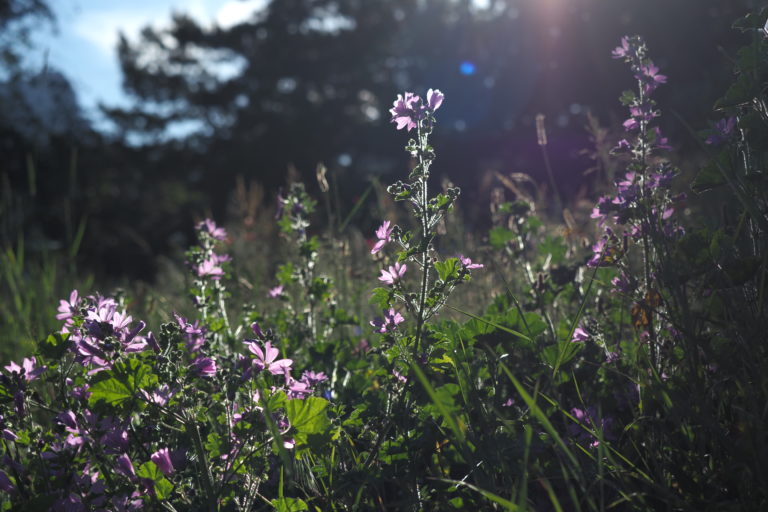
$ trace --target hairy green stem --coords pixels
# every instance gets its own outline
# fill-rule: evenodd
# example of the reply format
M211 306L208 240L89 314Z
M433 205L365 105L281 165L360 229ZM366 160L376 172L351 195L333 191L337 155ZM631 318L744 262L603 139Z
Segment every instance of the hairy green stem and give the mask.
M202 441L199 430L194 418L190 418L187 423L187 427L191 430L193 441L198 457L203 483L208 501L208 507L211 512L216 512L216 497L212 481L212 477L208 463L206 453Z
M418 155L421 174L419 178L420 190L419 207L421 210L421 218L423 251L421 255L422 277L419 302L416 336L414 348L414 359L418 358L419 351L424 329L426 297L429 280L429 240L430 230L429 225L428 196L428 187L427 183L428 179L428 165L423 158L423 154L427 146L426 141L427 137L422 133L422 122L420 121L418 127L419 151Z

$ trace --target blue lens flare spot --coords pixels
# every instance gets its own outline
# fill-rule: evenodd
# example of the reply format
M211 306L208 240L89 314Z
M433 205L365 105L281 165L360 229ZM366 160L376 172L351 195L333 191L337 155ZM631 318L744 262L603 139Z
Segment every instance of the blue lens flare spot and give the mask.
M476 67L474 63L470 61L464 61L459 65L459 70L462 75L469 76L474 74L476 70Z

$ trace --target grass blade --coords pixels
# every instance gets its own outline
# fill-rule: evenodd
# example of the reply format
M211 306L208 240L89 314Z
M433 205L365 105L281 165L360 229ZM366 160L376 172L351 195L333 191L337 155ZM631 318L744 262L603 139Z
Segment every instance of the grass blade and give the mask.
M456 486L463 486L481 494L485 498L502 506L507 510L512 511L518 511L523 510L514 503L491 492L480 488L472 484L462 481L446 479L434 479L434 480L452 484Z
M527 341L532 343L534 341L529 337L513 329L508 328L486 319L450 305L446 304L445 307L474 319L501 330L519 337Z

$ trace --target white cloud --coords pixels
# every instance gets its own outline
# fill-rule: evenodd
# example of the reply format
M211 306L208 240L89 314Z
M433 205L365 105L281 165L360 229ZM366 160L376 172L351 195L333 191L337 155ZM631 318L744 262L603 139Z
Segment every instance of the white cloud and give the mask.
M216 11L215 20L218 25L223 28L228 28L249 19L255 12L264 8L269 4L269 0L248 0L244 1L232 0L228 0Z

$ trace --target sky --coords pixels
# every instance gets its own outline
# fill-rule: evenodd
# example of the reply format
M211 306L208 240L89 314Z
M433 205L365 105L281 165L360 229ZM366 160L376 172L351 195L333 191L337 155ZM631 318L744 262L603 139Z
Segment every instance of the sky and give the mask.
M173 12L186 12L203 24L217 23L223 27L231 26L248 17L266 4L266 0L56 0L49 3L56 17L55 27L48 24L41 26L36 36L37 43L27 61L32 69L43 69L47 63L65 74L74 88L81 106L94 121L99 122L97 106L100 102L110 106L125 106L129 101L121 89L122 78L116 51L119 30L130 38L136 38L142 28L148 24L158 27L168 23Z

